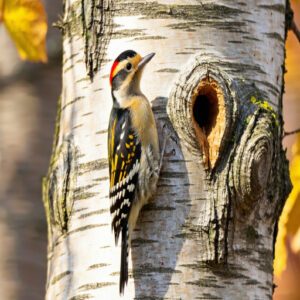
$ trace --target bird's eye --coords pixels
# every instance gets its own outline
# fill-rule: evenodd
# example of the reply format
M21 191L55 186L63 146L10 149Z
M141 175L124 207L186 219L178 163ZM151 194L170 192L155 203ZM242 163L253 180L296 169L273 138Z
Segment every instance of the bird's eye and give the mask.
M127 63L126 68L127 71L130 71L132 68L132 64L131 63Z

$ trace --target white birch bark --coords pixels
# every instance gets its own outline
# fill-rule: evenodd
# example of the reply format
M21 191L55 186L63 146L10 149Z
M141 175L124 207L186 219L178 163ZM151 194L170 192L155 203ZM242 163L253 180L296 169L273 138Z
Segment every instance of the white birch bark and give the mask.
M151 101L161 136L164 123L175 138L169 140L156 196L143 211L134 233L129 262L130 277L123 299L270 299L272 295L272 271L273 249L277 220L289 188L285 157L281 147L283 78L285 29L285 0L276 0L270 5L268 1L196 0L157 1L67 0L64 8L63 27L63 85L52 158L48 175L44 182L44 199L49 226L47 299L119 299L118 288L120 257L120 248L115 246L110 224L108 191L107 128L112 101L108 77L112 62L123 50L132 49L143 55L156 51L156 56L146 68L142 81L142 90ZM205 111L193 113L196 104Z

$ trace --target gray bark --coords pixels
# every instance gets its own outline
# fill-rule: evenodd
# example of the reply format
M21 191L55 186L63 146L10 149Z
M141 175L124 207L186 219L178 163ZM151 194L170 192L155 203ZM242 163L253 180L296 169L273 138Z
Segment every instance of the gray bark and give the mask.
M161 136L167 132L173 136L169 141L156 195L140 216L133 238L130 257L130 279L123 299L271 299L273 290L272 263L277 220L290 187L287 164L281 144L282 132L282 103L286 26L286 4L284 0L278 0L271 5L257 1L236 2L231 0L206 1L187 0L167 1L109 1L70 0L65 2L64 15L62 22L64 55L63 62L63 89L60 103L52 158L48 174L44 181L44 199L49 227L47 299L119 299L118 290L120 247L115 247L110 225L108 190L108 171L106 143L108 118L112 103L108 78L112 61L123 50L132 49L144 55L153 51L157 54L143 75L142 89L151 102Z

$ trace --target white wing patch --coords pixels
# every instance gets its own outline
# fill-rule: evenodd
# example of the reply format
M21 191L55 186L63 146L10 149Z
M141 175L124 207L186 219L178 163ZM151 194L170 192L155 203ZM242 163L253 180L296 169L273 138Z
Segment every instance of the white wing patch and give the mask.
M135 186L133 183L129 185L128 184L127 188L129 192L132 192L134 190Z
M123 206L127 205L129 207L130 206L130 202L128 198L126 200L125 198L121 205L121 210L123 207Z

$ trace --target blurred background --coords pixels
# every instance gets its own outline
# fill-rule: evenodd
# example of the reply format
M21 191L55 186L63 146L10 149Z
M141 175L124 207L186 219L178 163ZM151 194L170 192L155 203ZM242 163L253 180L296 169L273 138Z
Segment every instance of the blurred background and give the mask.
M300 133L284 137L283 143L287 150L287 156L290 161L290 170L292 182L294 186L293 190L288 199L284 208L279 224L279 231L276 243L274 268L275 275L274 279L276 286L273 300L300 300ZM287 52L286 59L285 90L283 101L283 112L285 125L284 128L287 133L300 128L300 44L294 33L289 31L286 46ZM294 17L297 25L300 27L300 2L295 0L291 0L291 4L294 11Z
M61 0L45 0L44 2L48 18L48 31L47 42L48 64L35 64L22 61L19 57L16 48L4 27L0 25L0 168L0 235L1 239L0 248L0 291L1 299L34 300L44 299L46 273L47 227L41 196L41 178L46 175L51 153L57 102L61 88L61 35L59 31L52 27L52 23L57 20L62 10ZM286 211L281 226L289 226L293 229L289 234L285 231L280 233L280 245L276 247L277 253L276 259L280 262L276 268L275 284L278 286L275 290L274 300L292 300L300 299L300 230L300 211L291 226L289 222L291 213L295 213L295 203L300 201L297 194ZM289 31L287 43L287 55L285 81L284 109L285 131L291 131L300 127L300 45L293 33ZM290 135L284 139L284 144L287 149L287 156L291 160L293 156L292 145L295 145L297 135ZM292 0L292 4L296 17L296 22L300 25L300 3ZM294 154L298 151L300 156L300 148L294 148ZM300 169L299 163L295 168Z
M0 299L19 300L37 300L44 299L46 274L47 227L41 195L41 178L46 175L51 152L57 101L61 90L61 35L58 29L52 27L52 23L57 20L62 11L62 0L45 0L44 3L48 18L49 29L47 39L48 64L36 64L22 61L19 57L15 46L3 25L0 24L0 145L0 254Z

